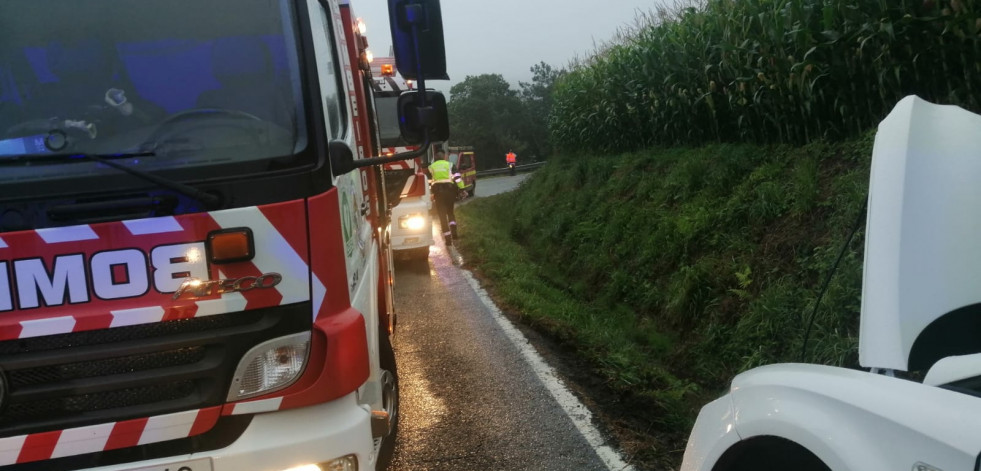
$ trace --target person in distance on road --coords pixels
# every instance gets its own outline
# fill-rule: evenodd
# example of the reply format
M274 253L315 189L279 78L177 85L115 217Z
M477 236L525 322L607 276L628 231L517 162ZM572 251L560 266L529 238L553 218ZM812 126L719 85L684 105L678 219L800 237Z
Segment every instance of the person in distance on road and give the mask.
M458 193L465 187L459 174L452 174L452 165L447 161L445 152L438 150L435 154L435 160L429 167L429 171L432 178L432 186L438 217L446 246L452 245L452 239L457 238L457 223L455 219L454 206Z
M506 160L507 164L516 164L516 154L512 151L514 150L509 150L509 151L506 155Z

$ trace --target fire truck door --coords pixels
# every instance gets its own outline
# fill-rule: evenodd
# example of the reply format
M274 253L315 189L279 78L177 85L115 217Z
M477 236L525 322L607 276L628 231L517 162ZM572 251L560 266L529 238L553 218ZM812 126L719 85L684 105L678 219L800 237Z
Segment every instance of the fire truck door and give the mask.
M362 157L358 151L363 144L356 142L355 117L358 110L353 93L353 76L350 62L347 57L346 31L337 2L333 0L323 2L307 0L313 20L314 45L327 130L330 134L329 139L344 139L358 158ZM373 232L369 219L372 209L370 199L365 196L367 185L364 171L352 171L334 178L340 209L340 222L346 265L348 288L352 306L364 314L368 329L372 329L377 308L376 283L371 282L377 274L377 260L373 258Z

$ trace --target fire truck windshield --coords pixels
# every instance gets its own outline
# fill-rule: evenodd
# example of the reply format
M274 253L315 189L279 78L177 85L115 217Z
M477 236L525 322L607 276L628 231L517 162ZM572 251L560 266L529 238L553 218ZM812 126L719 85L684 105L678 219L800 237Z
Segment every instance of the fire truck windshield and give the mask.
M0 184L110 175L118 171L87 159L53 159L44 164L16 157L23 154L126 154L153 153L154 157L128 163L147 171L186 168L197 177L264 171L269 165L285 166L310 164L301 158L307 142L293 5L287 0L6 0L0 3L0 161L9 160L0 173Z

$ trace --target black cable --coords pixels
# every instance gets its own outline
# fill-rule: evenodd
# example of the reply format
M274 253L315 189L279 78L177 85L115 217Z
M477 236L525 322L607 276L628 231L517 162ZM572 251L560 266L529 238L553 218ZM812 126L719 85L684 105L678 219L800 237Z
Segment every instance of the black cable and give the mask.
M851 242L855 234L860 227L867 208L867 197L862 208L858 214L852 229L841 249L833 265L815 302L814 307L807 324L799 358L799 362L804 362L806 350L811 330L816 318L820 303L829 286L832 279L837 270L839 264Z

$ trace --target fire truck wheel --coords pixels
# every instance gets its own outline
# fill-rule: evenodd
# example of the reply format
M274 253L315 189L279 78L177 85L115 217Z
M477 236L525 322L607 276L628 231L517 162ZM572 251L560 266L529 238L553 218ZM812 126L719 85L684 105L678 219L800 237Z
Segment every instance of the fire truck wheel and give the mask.
M384 470L388 468L393 455L399 420L399 387L395 354L391 344L390 335L385 331L381 331L379 337L380 367L382 371L382 384L383 406L391 419L388 436L383 437L379 449L376 470Z

